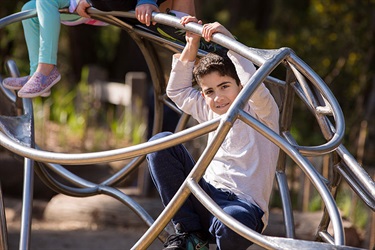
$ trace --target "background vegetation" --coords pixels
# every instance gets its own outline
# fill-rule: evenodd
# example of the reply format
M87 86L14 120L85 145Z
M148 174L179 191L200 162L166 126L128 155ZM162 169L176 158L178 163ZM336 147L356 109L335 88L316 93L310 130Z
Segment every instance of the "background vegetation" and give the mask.
M197 9L197 16L205 22L219 21L231 30L241 42L251 47L270 49L284 47L290 47L323 78L337 98L345 114L347 131L344 143L355 156L359 153L360 161L367 167L375 166L375 152L374 139L375 73L375 0L354 1L300 0L281 1L277 0L262 1L258 0L241 1L237 0L230 1L216 0L204 1L196 1ZM65 88L69 91L76 87L76 83L80 81L83 67L94 64L103 68L108 76L108 80L123 82L126 73L130 71L147 71L146 65L136 46L125 32L113 27L104 28L82 25L74 27L62 26L59 56L59 67L63 74L64 84L59 84L57 88ZM28 73L28 60L21 23L17 23L0 30L0 59L2 75L6 75L3 64L9 55L15 59L23 75ZM19 11L25 1L1 0L0 18ZM314 142L313 128L309 128L312 122L303 122L304 129L297 136L307 142ZM365 134L365 143L358 145L359 133ZM298 115L298 120L304 120L302 113ZM363 156L362 151L366 152Z
M374 114L375 100L375 0L363 0L359 1L349 0L290 0L286 1L276 0L234 0L230 1L218 0L196 0L197 16L205 22L220 21L243 43L251 47L269 49L289 47L318 73L331 89L341 106L346 120L346 132L344 144L370 174L375 172L375 118ZM82 25L75 27L62 27L59 51L59 68L64 76L62 82L55 87L51 99L36 99L36 104L44 105L48 102L49 110L47 119L63 124L71 123L71 127L75 128L75 135L81 138L88 135L84 131L87 127L86 117L92 109L82 104L88 97L81 94L77 105L78 92L85 93L85 84L76 84L88 78L84 70L90 65L100 66L110 81L123 82L127 71L147 71L146 65L138 49L125 32L113 27L102 28ZM28 59L21 23L17 23L0 30L0 74L6 76L4 62L11 55L16 61L23 76L28 73ZM316 128L302 110L294 115L300 129L294 131L296 137L303 141L305 145L313 144L317 141ZM0 18L19 11L26 1L1 0ZM124 126L117 121L108 127L113 132ZM343 210L352 200L347 194L343 200Z

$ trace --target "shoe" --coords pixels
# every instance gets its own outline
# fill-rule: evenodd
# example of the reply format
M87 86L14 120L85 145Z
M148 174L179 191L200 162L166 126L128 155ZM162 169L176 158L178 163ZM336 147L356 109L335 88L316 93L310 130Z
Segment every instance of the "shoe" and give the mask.
M42 73L36 72L33 75L27 82L20 90L17 95L22 98L31 98L39 96L49 91L51 87L55 85L61 78L60 74L55 66L51 72L48 76L43 75Z
M175 233L177 234L173 234L168 237L166 242L164 245L165 248L162 250L209 250L209 244L207 240L203 240L193 233Z
M170 235L167 239L164 245L165 248L162 250L209 250L209 245L208 240L203 240L202 238L204 237L199 237L197 233L192 233L180 232L178 229L176 234L174 234ZM180 224L177 224L176 228L178 228Z
M14 90L18 90L22 88L26 83L29 80L30 76L26 76L22 77L13 77L5 78L3 81L3 86L9 89Z
M30 78L30 76L25 76L23 77L13 77L5 78L3 81L3 86L6 88L13 90L20 90L27 82ZM50 95L51 93L52 92L49 91L45 92L40 96L45 97L46 97Z

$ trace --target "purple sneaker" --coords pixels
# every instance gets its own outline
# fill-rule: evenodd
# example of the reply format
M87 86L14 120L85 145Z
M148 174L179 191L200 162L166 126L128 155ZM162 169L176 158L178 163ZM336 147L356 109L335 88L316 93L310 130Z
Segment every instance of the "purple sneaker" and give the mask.
M30 76L25 76L23 77L13 77L5 78L3 81L3 86L6 88L13 90L20 90L27 82L30 78ZM40 96L46 97L50 95L51 93L52 92L48 91L44 93Z
M46 76L36 71L33 75L21 89L18 93L18 96L22 98L32 98L34 97L41 96L50 90L50 88L56 84L61 78L60 74L55 66L51 72L48 76Z
M18 90L22 88L26 83L29 79L31 77L27 76L23 76L25 77L13 77L5 78L3 81L3 83L4 87L5 87L12 90Z

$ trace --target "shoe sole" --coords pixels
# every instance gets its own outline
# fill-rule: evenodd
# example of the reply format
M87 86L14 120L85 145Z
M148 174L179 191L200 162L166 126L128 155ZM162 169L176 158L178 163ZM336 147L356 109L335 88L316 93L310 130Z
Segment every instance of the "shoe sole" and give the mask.
M21 89L23 87L16 87L3 84L4 87L11 90L17 91ZM52 91L48 91L43 93L39 96L43 97L47 97L50 96L51 92Z
M50 90L46 92L45 92L40 95L42 97L47 97L51 95L51 91Z
M61 75L59 75L47 88L40 92L34 93L22 93L18 92L18 96L22 98L32 98L40 96L44 97L49 96L51 92L50 90L56 83L60 81L61 77Z
M11 90L19 90L23 87L16 87L3 84L4 87Z

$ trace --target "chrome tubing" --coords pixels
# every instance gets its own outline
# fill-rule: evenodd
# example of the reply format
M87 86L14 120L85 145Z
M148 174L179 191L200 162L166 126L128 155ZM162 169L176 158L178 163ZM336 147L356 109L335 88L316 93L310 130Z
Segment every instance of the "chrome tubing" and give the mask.
M100 185L93 184L74 175L54 163L67 164L87 164L112 161L142 156L148 153L178 144L206 134L216 129L220 131L221 135L214 139L215 145L208 145L203 155L198 162L191 175L192 179L187 179L181 187L178 193L180 195L174 207L165 209L159 217L164 223L159 224L150 220L147 216L143 219L151 226L148 232L142 237L148 242L156 238L158 233L164 228L165 224L173 215L191 191L204 200L204 194L201 194L192 180L196 181L200 179L226 134L237 119L243 120L281 148L294 159L315 185L327 206L328 212L332 218L335 233L334 244L339 245L344 244L341 220L333 199L322 181L313 168L301 155L320 155L337 150L345 160L356 176L364 185L370 194L374 194L374 182L362 172L361 168L341 144L344 131L344 121L342 112L335 98L323 81L300 59L289 48L283 48L276 50L263 50L250 48L221 34L214 34L213 41L244 56L262 68L251 80L252 84L246 86L224 118L207 122L179 132L172 136L149 143L144 143L126 148L99 152L80 154L60 154L27 147L11 139L4 133L0 131L0 144L17 154L41 162L46 162L47 167L53 171L65 177L80 188L72 188L63 186L57 183L56 187L63 191L67 191L74 195L89 195L99 193L106 194L120 200L127 205L133 203L126 198L116 190L106 186L115 183L130 170L124 169ZM322 112L318 110L315 114L333 115L335 122L335 127L329 128L334 135L330 138L325 134L329 142L318 146L299 146L286 141L268 131L266 127L241 110L244 103L251 95L262 81L268 82L285 87L285 82L268 76L272 70L283 61L287 61L317 88L329 105L329 110ZM193 23L183 26L179 24L179 19L160 13L153 13L153 20L163 24L183 29L201 34L202 29L200 25ZM91 8L87 11L94 16L119 26L114 16L134 18L134 12L102 12ZM133 34L132 38L138 41L149 65L153 80L159 88L162 79L156 67L152 66L154 58L146 52L147 48L139 40L137 36ZM25 11L0 19L0 27L37 15L35 11ZM238 231L256 239L262 244L271 248L276 247L275 244L270 243L272 237L256 237L229 219L228 223L237 228L239 226ZM306 92L307 102L312 108L316 105L310 97L310 93ZM23 100L26 114L32 114L29 108L30 102ZM141 34L146 32L133 29L134 34ZM135 212L143 210L134 204ZM136 243L144 249L145 244ZM187 117L184 117L182 124L186 123ZM163 90L157 88L158 94ZM133 28L125 25L128 30ZM29 179L24 181L30 183ZM296 245L299 241L294 241Z

